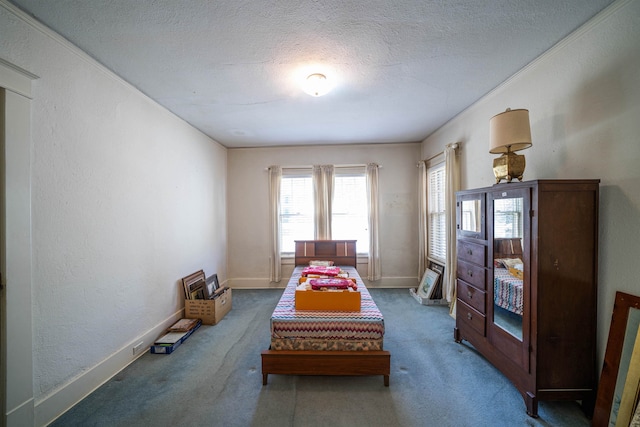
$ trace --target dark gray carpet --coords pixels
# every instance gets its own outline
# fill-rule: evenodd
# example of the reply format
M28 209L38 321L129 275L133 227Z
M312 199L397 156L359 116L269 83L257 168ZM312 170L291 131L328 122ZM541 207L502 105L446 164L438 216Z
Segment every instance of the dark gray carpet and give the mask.
M458 344L453 341L454 322L445 306L420 306L405 289L370 289L371 294L386 318L385 349L391 352L390 388L384 387L382 377L306 377L270 375L268 386L262 386L260 351L269 347L269 318L283 290L233 290L233 310L217 325L201 327L171 355L158 355L147 353L54 422L53 426L340 426L587 426L591 423L583 414L577 402L539 402L539 419L526 416L523 398L506 378L468 344Z

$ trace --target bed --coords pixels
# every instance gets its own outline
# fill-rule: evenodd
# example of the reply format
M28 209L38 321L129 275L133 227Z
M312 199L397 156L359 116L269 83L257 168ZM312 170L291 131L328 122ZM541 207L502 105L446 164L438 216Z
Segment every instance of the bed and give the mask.
M384 321L383 317L358 274L356 270L355 240L313 240L311 241L296 241L295 263L296 267L272 315L270 323L271 339L270 348L261 353L262 363L263 385L267 384L268 374L305 375L382 375L385 387L389 385L390 365L390 352L383 350ZM349 273L349 277L355 278L361 297L361 308L358 312L336 311L317 311L295 310L295 292L302 269L313 260L331 261Z
M523 262L522 237L504 237L502 238L494 238L493 246L494 268L494 277L493 281L494 301L495 305L519 316L523 316Z
M506 268L494 267L494 301L497 306L516 314L522 317L523 311L523 280L515 276Z

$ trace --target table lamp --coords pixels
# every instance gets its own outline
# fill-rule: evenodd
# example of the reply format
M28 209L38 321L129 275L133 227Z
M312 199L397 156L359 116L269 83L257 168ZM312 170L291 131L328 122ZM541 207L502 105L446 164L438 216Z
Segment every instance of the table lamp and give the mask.
M514 153L532 146L529 117L529 111L525 109L521 109L511 110L509 107L505 112L498 114L491 118L490 123L490 153L495 154L504 153L498 158L494 159L493 164L493 169L497 184L504 178L509 183L515 178L522 181L525 168L525 156Z

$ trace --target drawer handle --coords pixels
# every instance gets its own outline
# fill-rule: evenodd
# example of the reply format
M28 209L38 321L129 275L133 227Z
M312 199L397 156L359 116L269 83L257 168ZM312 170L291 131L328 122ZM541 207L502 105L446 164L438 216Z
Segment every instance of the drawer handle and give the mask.
M467 314L467 316L468 320L472 320L472 315L469 311Z
M468 276L471 277L473 276L473 272L470 270L468 270Z
M467 254L469 255L473 255L473 253L472 249L467 249Z
M468 299L472 299L473 295L474 294L470 291L467 292Z

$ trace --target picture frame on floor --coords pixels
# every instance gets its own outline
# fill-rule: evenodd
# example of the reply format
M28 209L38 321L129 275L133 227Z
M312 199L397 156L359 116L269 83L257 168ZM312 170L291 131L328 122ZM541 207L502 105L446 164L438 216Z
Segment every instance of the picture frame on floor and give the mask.
M440 274L441 277L444 276L444 269L445 269L444 265L443 265L429 259L428 268Z
M219 288L219 283L217 274L213 274L213 275L206 279L205 294L205 299L213 299L216 292Z
M417 293L419 297L426 298L431 298L440 278L440 274L428 268L427 268L420 283L418 287Z
M197 283L202 281L204 285L205 277L204 270L199 270L181 279L182 283L185 297L186 300L192 299L192 286ZM204 289L201 296L204 298Z
M189 295L190 295L189 299L194 300L207 299L205 298L206 288L206 284L204 280L200 280L190 285L189 286Z
M431 295L430 299L443 299L442 283L444 279L445 266L439 263L429 259L428 268L434 271L440 275L439 279Z
M626 426L630 425L635 412L637 412L638 403L640 388L640 328L638 328L635 338L635 342L632 349L625 381L618 412L616 419L616 425L621 425ZM623 355L626 353L623 347Z
M615 300L603 366L600 377L593 417L593 426L602 426L615 425L621 406L625 384L629 372L631 360L640 323L640 297L617 291Z

